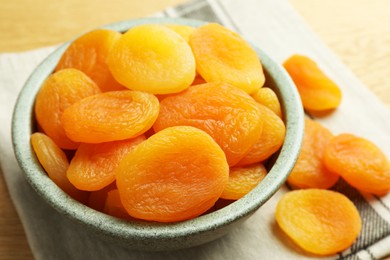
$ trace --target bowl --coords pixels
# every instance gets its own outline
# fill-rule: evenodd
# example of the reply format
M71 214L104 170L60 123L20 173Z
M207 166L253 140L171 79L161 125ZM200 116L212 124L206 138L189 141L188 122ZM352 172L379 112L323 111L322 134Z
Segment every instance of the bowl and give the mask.
M292 81L283 68L260 49L253 45L262 62L266 78L266 85L275 91L280 101L286 126L286 135L284 143L280 151L275 157L266 178L246 196L223 208L190 220L168 224L145 222L131 222L119 219L94 210L72 199L51 181L39 163L30 144L30 136L36 129L36 124L34 116L34 104L37 93L45 79L52 73L61 56L69 44L67 43L57 49L50 55L33 71L19 95L14 111L12 125L12 139L16 158L28 182L41 197L53 207L68 218L77 221L84 228L88 229L103 238L125 246L132 249L155 251L181 249L199 245L216 239L226 234L249 217L267 201L282 185L291 171L298 156L303 136L303 122L304 116L300 98ZM121 22L103 27L123 32L136 25L148 23L163 23L187 25L197 27L206 22L185 19L159 18L148 18Z

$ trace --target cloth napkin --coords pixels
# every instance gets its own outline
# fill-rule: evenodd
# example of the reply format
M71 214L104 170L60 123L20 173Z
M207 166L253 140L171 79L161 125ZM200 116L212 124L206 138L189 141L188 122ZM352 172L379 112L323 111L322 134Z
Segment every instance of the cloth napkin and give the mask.
M284 186L246 222L221 239L198 247L184 250L165 252L146 252L134 251L102 240L61 215L47 204L36 194L25 180L13 154L10 131L13 107L19 92L28 76L33 70L55 47L50 47L21 53L0 54L0 121L2 125L0 129L0 161L3 174L12 199L26 232L27 238L36 259L225 259L312 259L317 257L304 252L294 245L278 227L274 219L275 207L281 196L289 190ZM319 39L292 8L286 0L247 0L243 1L227 0L197 0L165 10L156 16L163 16L191 18L220 23L236 31L264 50L280 63L294 53L306 54L316 60L321 68L340 86L343 92L343 100L341 106L329 116L316 119L329 128L334 134L348 132L373 140L390 158L390 112L342 63ZM341 180L333 189L345 194L356 204L363 221L362 231L356 243L349 249L339 254L321 259L380 259L390 254L390 195L381 197L360 193Z

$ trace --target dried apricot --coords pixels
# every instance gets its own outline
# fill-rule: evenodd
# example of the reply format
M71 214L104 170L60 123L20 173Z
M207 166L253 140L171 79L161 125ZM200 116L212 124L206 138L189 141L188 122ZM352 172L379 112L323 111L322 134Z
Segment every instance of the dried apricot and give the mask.
M74 69L64 69L50 75L41 87L37 95L35 105L35 114L37 122L44 131L60 148L67 149L77 149L78 143L69 139L66 135L61 121L61 117L65 109L83 98L100 93L98 86L87 76L81 71Z
M219 198L230 200L237 200L244 196L248 193L262 181L266 175L267 171L263 164L255 164L250 166L240 167L234 167L230 168L229 175L229 179L227 184L223 192Z
M54 142L51 138L42 133L36 132L31 135L31 144L36 155L40 163L52 181L66 193L73 198L81 202L86 201L88 193L79 190L74 187L69 181L66 176L66 172L69 166L68 160L65 154Z
M171 126L187 125L196 127L205 131L213 137L215 141L219 144L225 153L230 166L235 165L249 150L258 139L258 137L262 130L262 123L260 111L256 102L244 91L238 88L222 83L206 83L201 85L191 86L186 90L178 94L167 97L160 102L160 113L153 127L156 132Z
M209 23L198 28L191 34L189 42L194 54L196 61L196 67L199 74L208 82L223 82L231 84L242 89L248 93L254 93L263 86L265 79L261 63L254 49L240 36L236 33L216 23Z
M131 219L131 218L124 207L121 201L120 196L118 189L114 189L108 192L103 211L107 214L116 217L124 219Z
M323 72L311 58L301 55L293 55L283 63L284 67L292 78L299 92L302 102L304 108L310 111L322 111L338 108L342 98L342 93L339 87L327 76Z
M185 25L173 24L166 24L165 26L179 34L182 37L188 42L189 42L190 35L195 31L195 28L190 26Z
M297 190L289 192L283 195L278 204L276 210L276 221L284 232L299 246L308 252L320 255L330 255L335 254L344 250L351 246L357 238L361 229L361 219L358 211L353 203L346 197L343 194L333 191L321 189L306 189L302 190Z
M266 107L260 104L257 104L261 112L261 119L263 123L263 129L261 133L257 136L257 140L255 143L241 160L237 163L237 167L238 166L248 165L253 163L265 161L267 159L273 154L279 150L282 145L284 141L286 130L284 123L275 113Z
M124 33L111 52L108 60L109 68L116 80L128 88L134 90L146 91L155 94L163 94L180 92L190 86L195 76L195 60L190 47L184 38L165 26L152 24L146 24L133 27Z
M103 29L99 29L87 33L78 38L70 44L62 56L55 69L57 71L66 68L74 68L83 72L91 78L99 87L103 92L108 91L119 90L126 89L116 81L111 74L108 68L107 62L108 56L114 45L121 37L121 33L111 30Z
M205 131L189 126L176 126L164 129L150 137L139 145L122 160L116 172L118 189L122 203L128 213L133 217L141 219L162 222L171 222L180 221L196 217L205 212L214 205L222 193L228 180L229 168L224 153L218 145Z
M271 110L280 117L282 117L282 112L281 108L280 103L277 96L273 90L269 88L263 87L253 94L252 96L255 100L257 102L265 106Z
M382 195L390 191L390 163L386 156L375 144L368 140L351 134L342 134L333 138L325 150L324 157L324 165L330 170L338 174L352 186L362 191L379 195Z
M100 190L90 192L89 196L88 197L87 206L88 206L98 211L103 212L105 205L106 200L108 195L108 192L114 189L117 189L116 182L114 182Z
M323 163L323 158L324 152L328 144L333 137L333 134L326 128L319 123L305 117L305 122L304 137L302 147L299 156L295 165L287 180L290 185L295 188L316 188L327 189L333 186L339 180L339 175L328 170Z
M75 187L81 190L92 191L97 191L107 186L115 181L115 171L123 157L133 149L137 145L146 139L142 134L136 138L110 142L94 144L81 143L74 156L66 173L69 180Z
M137 91L126 90L122 91L115 91L107 92L86 98L66 109L63 114L61 120L67 136L72 140L76 142L97 143L133 138L142 134L151 128L159 113L159 104L158 99L153 95L145 92Z

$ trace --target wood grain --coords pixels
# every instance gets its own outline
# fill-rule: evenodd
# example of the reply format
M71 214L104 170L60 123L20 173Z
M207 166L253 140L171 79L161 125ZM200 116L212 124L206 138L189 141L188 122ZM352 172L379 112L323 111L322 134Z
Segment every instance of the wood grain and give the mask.
M390 108L390 83L388 79L390 78L390 6L387 0L346 0L332 1L314 0L310 1L300 0L289 0L296 9L319 36L342 60L354 73L366 85Z
M336 1L316 0L289 0L292 4L324 42L329 46L360 79L390 107L390 82L386 79L390 78L390 25L390 6L387 0L340 0ZM56 44L70 39L79 34L101 25L117 21L149 15L164 8L185 1L183 0L166 0L118 1L90 0L80 1L16 0L14 1L0 1L0 52L21 51ZM0 259L33 259L32 255L25 237L23 229L10 199L0 172Z

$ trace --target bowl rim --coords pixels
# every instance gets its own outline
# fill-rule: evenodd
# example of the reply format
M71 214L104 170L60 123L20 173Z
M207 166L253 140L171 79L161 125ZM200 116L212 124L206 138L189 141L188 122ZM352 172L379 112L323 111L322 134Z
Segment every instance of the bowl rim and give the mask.
M49 179L37 160L30 144L30 138L34 125L33 118L35 97L42 83L52 72L59 59L70 43L68 42L59 47L44 60L32 73L26 82L18 97L14 110L12 121L12 140L16 158L27 180L36 191L42 197L61 213L100 232L105 236L114 237L124 240L153 239L161 240L178 239L217 229L231 224L237 220L250 215L268 200L281 186L287 178L297 159L302 142L303 134L304 114L299 95L291 79L281 65L271 59L267 54L251 43L267 71L270 75L280 75L273 78L276 84L283 87L277 89L279 99L283 108L288 106L287 110L283 111L286 125L286 135L284 143L274 164L265 178L260 184L244 197L225 207L214 212L197 217L193 219L174 223L135 223L119 219L94 210L74 200L65 193ZM186 25L196 27L209 23L203 21L179 18L143 18L119 22L101 27L105 29L110 29L123 32L137 25L149 23Z

